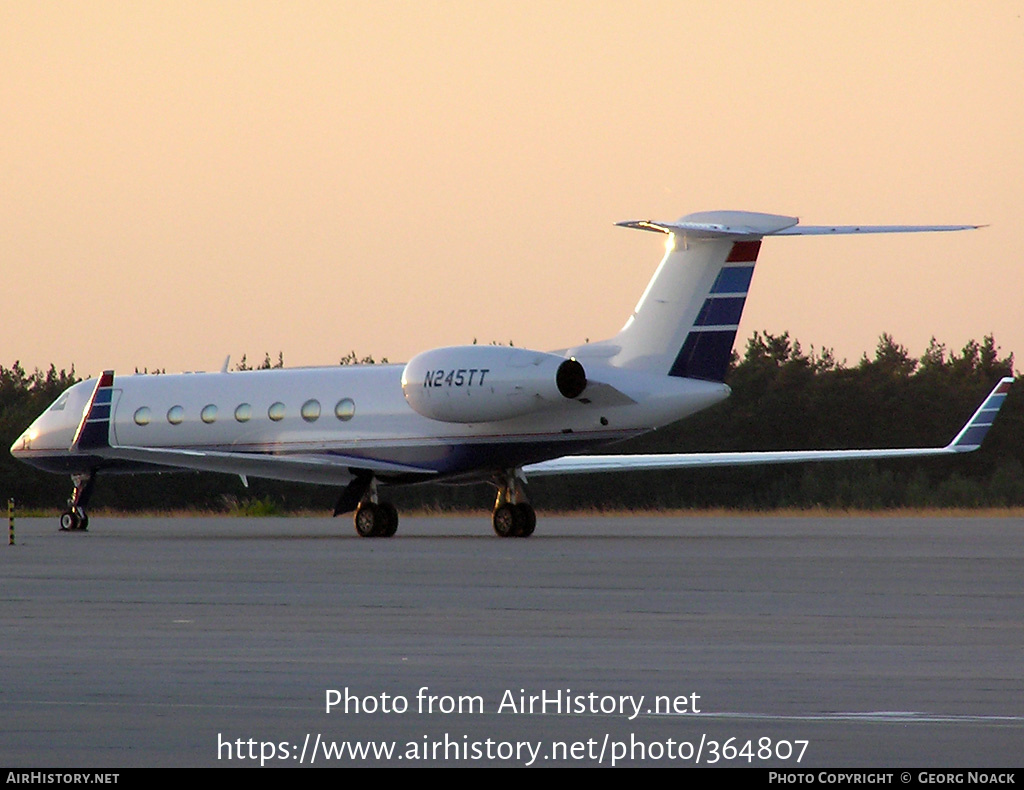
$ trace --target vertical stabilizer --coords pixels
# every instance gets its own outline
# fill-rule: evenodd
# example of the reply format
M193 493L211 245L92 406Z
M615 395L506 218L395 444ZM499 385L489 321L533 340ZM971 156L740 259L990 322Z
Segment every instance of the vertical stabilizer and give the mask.
M665 375L721 382L726 373L763 236L836 235L956 231L982 227L975 225L854 225L798 226L798 217L734 211L715 211L690 214L675 222L633 221L617 223L621 226L667 234L666 254L629 319L619 334L603 345L611 365Z
M620 348L612 362L620 367L676 376L721 382L725 376L763 235L794 226L798 220L792 217L742 212L706 212L689 215L674 223L635 222L619 223L624 226L669 234L665 256L625 326L612 342Z

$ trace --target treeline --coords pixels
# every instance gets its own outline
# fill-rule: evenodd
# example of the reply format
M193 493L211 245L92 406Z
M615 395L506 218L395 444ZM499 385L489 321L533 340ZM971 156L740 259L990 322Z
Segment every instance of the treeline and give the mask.
M992 336L953 352L933 340L922 356L915 357L885 334L874 351L851 366L837 361L829 350L805 352L790 336L754 333L741 356L734 354L728 382L734 391L731 398L713 408L654 433L610 447L607 452L728 451L945 445L1000 377L1013 374L1013 354L1002 358ZM898 461L791 465L541 478L530 484L530 496L538 510L593 508L689 508L720 507L757 509L827 507L850 508L1024 506L1024 387L1015 384L981 451L958 457ZM189 473L101 478L91 505L125 510L179 508L276 512L304 509L329 511L338 493L336 489L251 479L248 490L233 476ZM14 460L6 450L30 422L76 379L74 371L50 369L27 374L18 364L0 370L0 498L15 497L22 507L62 507L70 491L69 479L36 471ZM399 508L474 509L490 507L494 491L486 485L458 486L423 485L386 490ZM358 361L354 352L340 361L348 365Z

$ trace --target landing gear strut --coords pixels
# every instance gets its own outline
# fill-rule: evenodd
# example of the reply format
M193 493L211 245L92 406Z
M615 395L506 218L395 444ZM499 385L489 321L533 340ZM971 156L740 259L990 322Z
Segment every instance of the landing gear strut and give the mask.
M362 537L393 537L397 530L399 519L398 511L391 502L377 500L376 480L372 480L355 511L354 520L356 532Z
M68 501L68 510L61 514L59 521L61 531L86 531L90 520L84 509L92 495L95 481L95 475L90 473L72 475L72 482L74 487L72 495Z
M493 526L496 534L501 537L527 537L533 534L536 526L536 512L526 499L525 491L520 478L514 470L507 473L497 484L498 489L492 519Z

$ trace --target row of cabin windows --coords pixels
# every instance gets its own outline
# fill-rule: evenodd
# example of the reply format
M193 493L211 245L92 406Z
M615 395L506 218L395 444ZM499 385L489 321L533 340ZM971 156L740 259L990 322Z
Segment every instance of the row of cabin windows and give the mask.
M315 422L321 415L321 404L315 399L309 399L301 406L300 414L303 420L310 423ZM339 421L351 420L355 412L355 404L351 398L343 398L335 405L334 414ZM252 406L248 403L241 403L234 409L234 419L240 423L248 422L252 417ZM267 415L270 420L275 422L283 420L286 415L285 403L275 402L268 408ZM216 404L208 404L200 411L200 419L207 424L212 424L217 420L218 408ZM185 412L183 406L177 405L169 409L166 416L169 424L178 425L184 421ZM134 422L140 426L148 425L152 418L152 411L147 405L137 409L134 414Z

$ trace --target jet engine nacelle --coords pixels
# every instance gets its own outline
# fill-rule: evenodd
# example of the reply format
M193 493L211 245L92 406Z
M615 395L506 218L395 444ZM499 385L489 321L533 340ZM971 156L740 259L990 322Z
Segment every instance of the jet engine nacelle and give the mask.
M435 349L418 354L406 365L402 378L403 393L411 408L425 417L446 422L472 423L502 420L541 410L580 396L587 385L586 372L577 360L546 353L502 346L462 346Z

